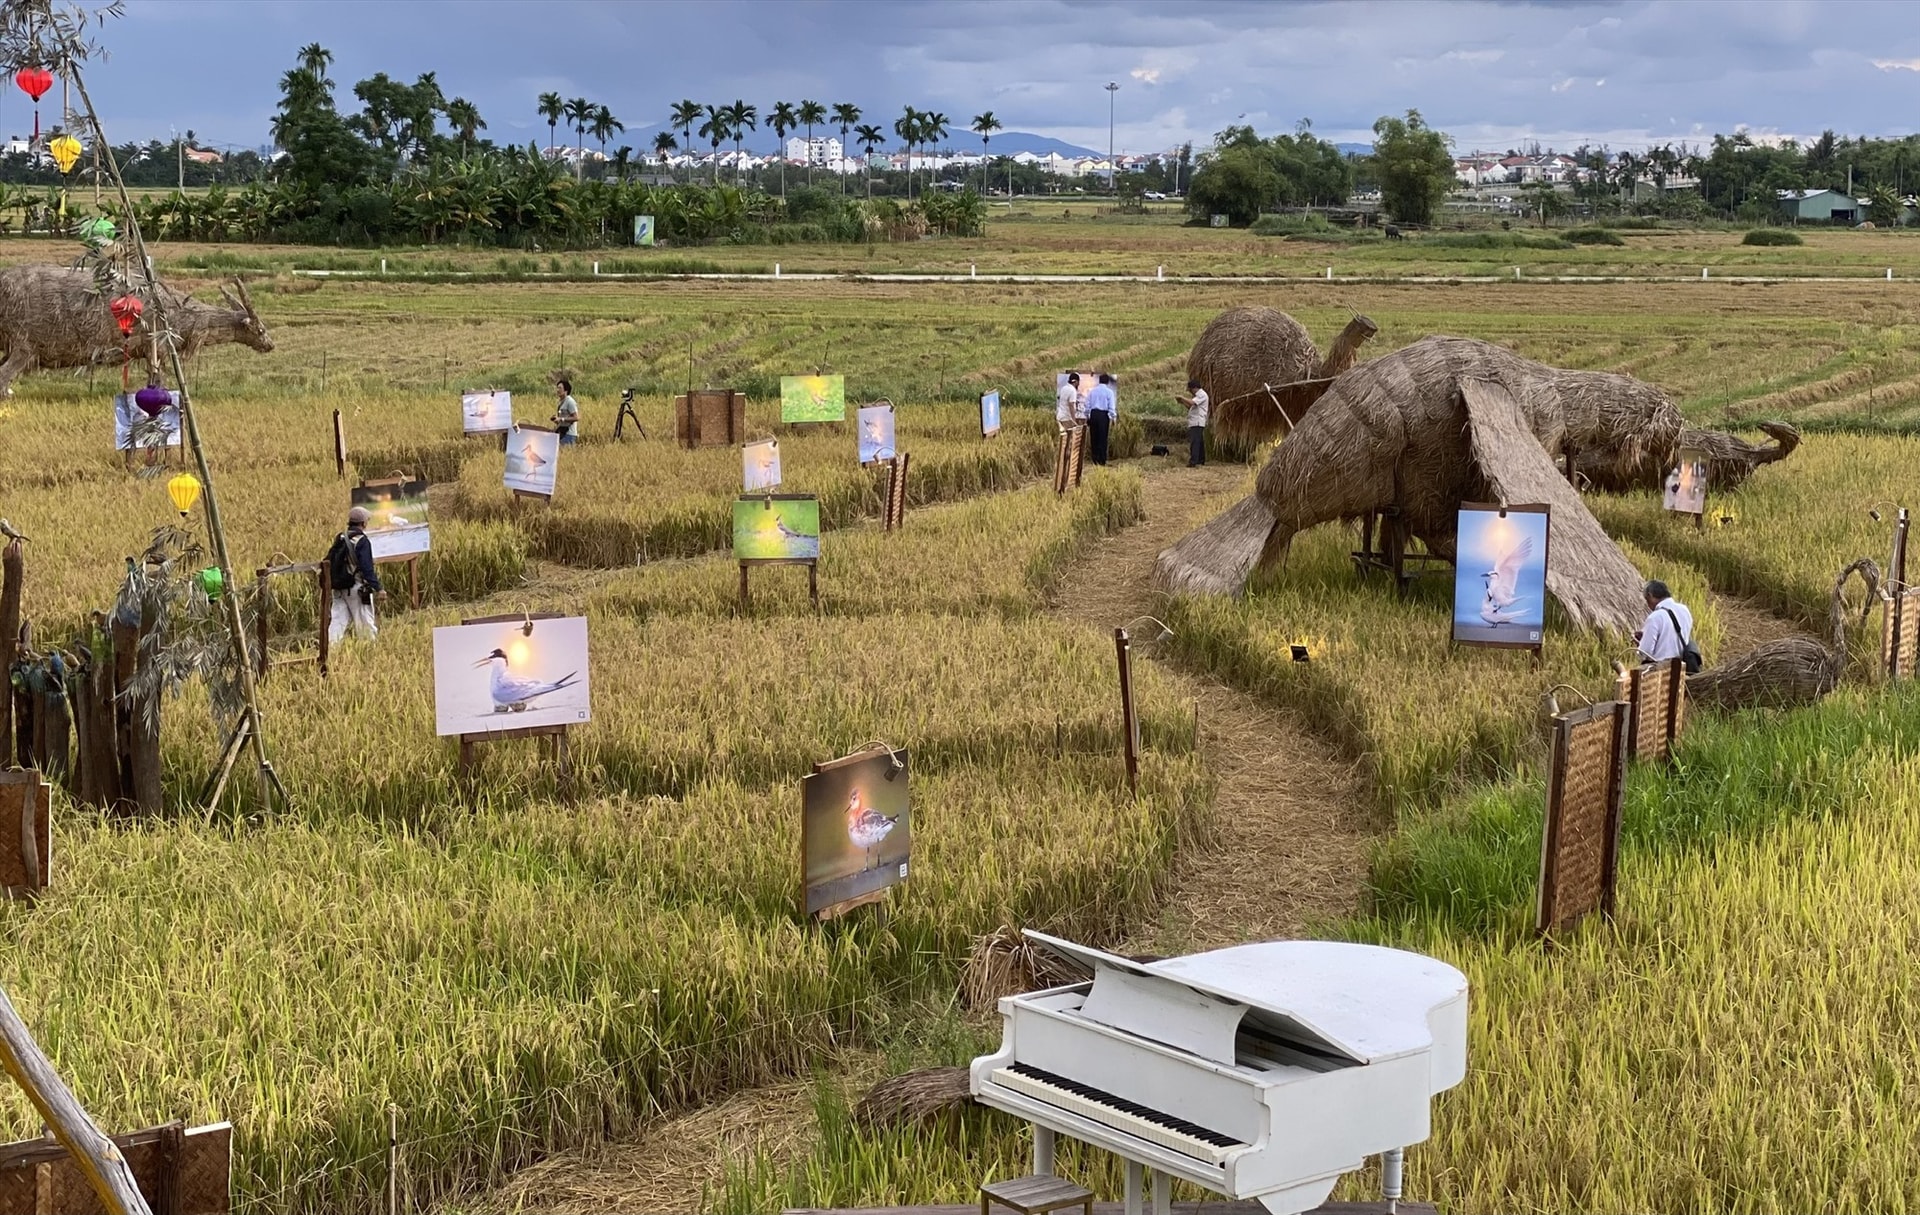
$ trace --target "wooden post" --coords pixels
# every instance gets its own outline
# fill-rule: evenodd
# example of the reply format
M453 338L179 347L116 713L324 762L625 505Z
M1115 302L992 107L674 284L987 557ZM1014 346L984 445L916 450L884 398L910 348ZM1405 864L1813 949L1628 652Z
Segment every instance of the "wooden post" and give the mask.
M336 461L337 473L341 478L345 478L346 468L346 445L344 435L344 427L342 414L340 410L334 409L333 416L334 446Z
M739 603L740 611L744 614L750 610L749 575L747 562L740 562L739 567Z
M22 542L16 538L8 542L0 556L0 758L13 755L13 709L10 672L17 653L24 584L24 563Z
M413 554L408 562L410 589L410 602L412 610L418 611L421 606L420 580L419 575L421 558L419 554ZM321 671L325 672L326 665L323 659Z
M398 1105L389 1105L388 1165L387 1208L388 1215L399 1215L398 1186L398 1171L399 1157L397 1124L398 1126Z
M1130 792L1137 795L1138 785L1140 738L1131 677L1130 640L1126 629L1122 627L1114 630L1121 698L1126 773Z
M153 1215L121 1151L94 1123L39 1048L4 990L0 990L0 1064L20 1084L48 1127L69 1152L108 1212L114 1215Z
M817 577L817 562L808 562L809 591L812 608L817 613L820 607Z
M270 627L269 616L270 594L267 568L261 567L256 569L256 616L258 653L256 657L256 668L258 677L264 680L270 664L269 651Z
M1897 679L1902 665L1901 643L1906 594L1906 573L1907 543L1910 520L1909 510L1903 507L1898 509L1889 574L1892 596L1886 608L1891 615L1889 634L1888 671L1890 676ZM4 627L4 608L0 608L0 627Z

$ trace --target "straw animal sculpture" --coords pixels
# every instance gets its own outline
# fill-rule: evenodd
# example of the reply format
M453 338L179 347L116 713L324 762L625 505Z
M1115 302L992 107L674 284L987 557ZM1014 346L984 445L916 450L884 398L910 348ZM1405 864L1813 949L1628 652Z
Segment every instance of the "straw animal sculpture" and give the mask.
M1195 343L1188 360L1188 378L1199 381L1211 400L1210 425L1220 437L1252 445L1289 432L1340 373L1354 366L1360 346L1378 331L1371 319L1357 315L1336 338L1323 360L1306 328L1288 314L1266 306L1230 308L1209 323Z
M1458 506L1463 501L1546 502L1552 507L1552 549L1547 586L1574 625L1624 633L1641 623L1641 577L1580 501L1550 454L1570 445L1669 448L1681 429L1678 411L1655 389L1625 376L1551 368L1478 340L1433 336L1345 372L1272 455L1258 477L1256 493L1160 554L1156 579L1172 591L1237 594L1255 569L1268 570L1282 562L1293 534L1318 524L1398 507L1402 527L1441 557L1453 558Z
M1759 466L1784 459L1798 447L1801 437L1797 429L1781 421L1760 422L1757 427L1773 441L1761 445L1724 432L1683 428L1669 450L1626 452L1611 445L1577 452L1574 466L1586 483L1602 490L1617 492L1638 488L1657 489L1682 450L1700 450L1708 460L1708 485L1716 490L1732 489L1745 481Z
M154 315L150 311L127 336L122 334L92 274L87 270L40 264L26 264L0 269L0 345L7 353L0 365L0 392L10 392L13 379L35 369L60 369L122 363L131 353L146 360L149 373L159 372L152 340ZM225 307L203 303L163 284L158 286L169 325L180 338L182 356L190 357L205 345L236 341L262 353L273 350L273 342L253 307L245 285L236 279L237 296L220 287Z
M1862 622L1879 598L1880 571L1873 559L1860 558L1843 569L1836 579L1831 596L1827 641L1803 634L1767 642L1735 660L1688 678L1686 695L1691 702L1728 710L1762 706L1787 707L1811 703L1833 691L1840 683L1847 663L1845 586L1854 573L1859 573L1868 593L1860 614Z

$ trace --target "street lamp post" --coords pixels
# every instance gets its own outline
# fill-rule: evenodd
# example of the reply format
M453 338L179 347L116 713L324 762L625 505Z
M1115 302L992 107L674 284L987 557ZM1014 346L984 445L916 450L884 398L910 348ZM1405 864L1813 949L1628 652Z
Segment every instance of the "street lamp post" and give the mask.
M1109 81L1104 87L1109 94L1110 105L1109 124L1109 191L1111 195L1115 189L1114 182L1115 167L1114 158L1114 95L1120 87L1116 82Z

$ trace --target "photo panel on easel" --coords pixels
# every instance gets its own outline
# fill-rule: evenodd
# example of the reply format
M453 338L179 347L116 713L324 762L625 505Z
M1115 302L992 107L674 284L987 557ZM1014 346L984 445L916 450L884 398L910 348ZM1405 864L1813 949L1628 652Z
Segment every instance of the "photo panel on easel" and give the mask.
M463 433L468 435L499 433L509 430L513 425L511 392L489 390L462 393L462 411Z
M366 528L376 562L427 553L431 549L426 480L393 478L363 483L350 489L350 506L365 508L370 513Z
M864 466L891 459L896 455L895 409L890 402L879 402L859 408L857 415L858 443L858 461Z
M1452 638L1456 643L1539 649L1544 635L1547 566L1549 543L1549 508L1542 504L1515 505L1463 504L1458 517Z
M753 495L736 498L733 513L733 550L736 560L745 562L814 561L820 556L820 516L818 499L811 495Z
M840 375L782 376L781 383L781 419L783 423L839 422L845 420L845 377Z
M990 437L999 433L1001 428L1001 407L1000 394L997 390L980 395L979 399L981 426L982 437Z
M911 844L911 824L907 752L880 749L822 764L802 780L802 832L804 907L806 914L818 916L850 903L867 900L908 877Z
M591 715L586 617L527 618L435 628L433 635L436 731L441 737L586 723Z
M743 462L743 490L748 493L773 489L781 485L782 475L780 452L777 439L769 438L743 444L742 450Z
M1668 472L1664 483L1663 508L1668 511L1699 516L1704 515L1708 475L1708 462L1705 452L1694 449L1683 449L1677 453L1675 464Z
M555 492L560 448L559 435L555 432L529 426L517 426L507 436L503 484L508 489L523 494L551 499Z

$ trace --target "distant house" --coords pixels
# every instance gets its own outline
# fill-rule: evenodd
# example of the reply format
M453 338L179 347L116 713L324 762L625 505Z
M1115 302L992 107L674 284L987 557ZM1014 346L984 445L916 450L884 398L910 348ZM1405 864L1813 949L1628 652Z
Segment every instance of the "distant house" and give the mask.
M1870 206L1866 200L1849 197L1845 193L1828 189L1813 190L1777 190L1777 203L1782 219L1794 223L1814 223L1855 224L1865 219Z
M185 160L198 164L206 165L223 163L225 157L219 152L214 150L188 147L183 152Z

